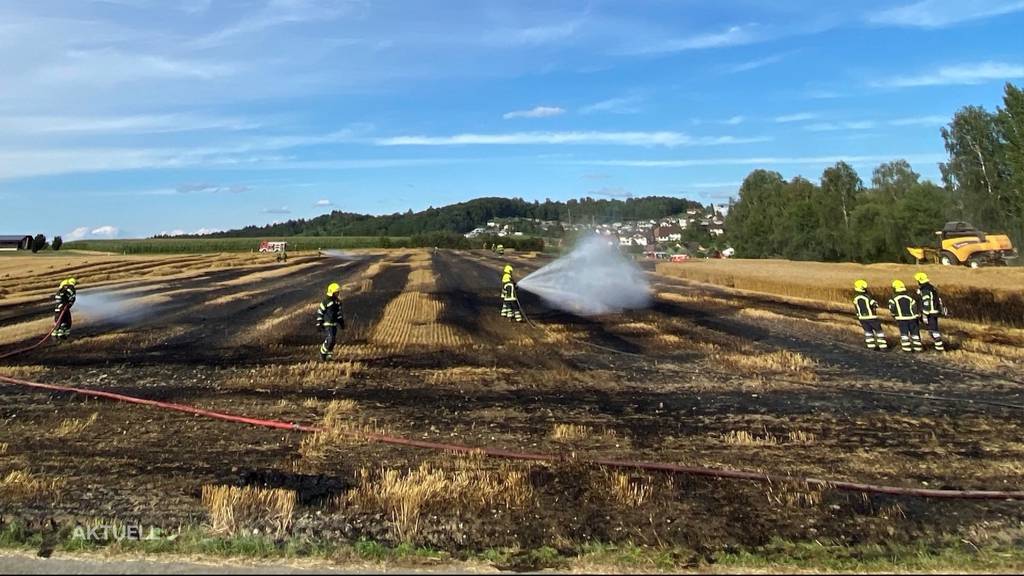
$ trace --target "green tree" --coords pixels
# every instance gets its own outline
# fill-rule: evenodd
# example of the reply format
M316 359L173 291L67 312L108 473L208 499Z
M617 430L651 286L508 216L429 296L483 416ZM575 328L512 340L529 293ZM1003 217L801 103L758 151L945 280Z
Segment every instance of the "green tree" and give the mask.
M854 258L855 249L851 232L851 224L852 214L864 194L864 186L862 180L852 166L844 162L840 162L824 171L821 181L819 200L817 204L818 220L818 240L822 244L826 260L848 260Z
M738 256L748 258L762 258L776 256L782 253L774 243L778 238L775 233L786 184L780 173L763 170L754 170L744 181L739 191L738 198L730 210L726 222L730 237Z
M950 124L941 130L950 161L940 165L944 182L956 200L958 211L976 225L993 229L1005 227L1008 216L1012 211L1012 203L1005 192L1002 177L1006 170L1005 153L996 126L996 117L981 107L969 106L958 111Z
M52 250L56 251L60 250L63 244L62 237L58 235L53 238L51 246Z
M42 250L46 248L47 242L45 235L41 234L37 234L33 239L31 248L33 253L37 253Z
M1005 87L1004 106L998 109L996 117L997 130L1003 144L1006 173L1004 186L1007 208L1007 220L1015 241L1019 245L1024 245L1024 90L1008 83Z

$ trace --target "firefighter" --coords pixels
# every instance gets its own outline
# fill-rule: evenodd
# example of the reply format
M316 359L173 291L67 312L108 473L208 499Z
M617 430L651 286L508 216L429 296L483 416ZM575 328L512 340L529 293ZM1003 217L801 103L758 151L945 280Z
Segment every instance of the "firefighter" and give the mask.
M513 275L514 270L513 266L507 264L503 267L502 274L502 282L504 285L504 278L506 275L510 277Z
M339 296L341 286L337 283L332 283L327 287L326 296L322 301L317 312L316 323L317 327L325 333L325 339L320 348L321 360L326 361L331 358L336 342L337 330L346 328Z
M504 293L504 287L507 281L511 281L512 277L513 269L511 265L506 264L502 270L501 284L503 293ZM501 312L501 317L508 317L511 310L511 308L509 304L505 302L503 297L503 304Z
M877 310L879 304L868 291L868 283L864 280L857 280L854 284L856 294L853 300L857 317L864 331L865 342L868 349L883 351L889 349Z
M72 325L72 318L71 309L75 303L77 290L77 280L74 278L69 278L62 281L56 294L55 299L57 303L55 310L55 326L51 334L58 341L64 341L69 337Z
M505 274L502 279L502 308L501 315L511 321L520 322L524 320L517 297L515 283L513 282L511 274Z
M894 294L888 303L889 308L899 327L901 342L901 349L905 352L923 352L923 345L920 335L919 319L916 300L908 293L905 283L899 280L894 280L892 284Z
M931 282L927 274L920 272L915 275L915 279L918 283L919 287L917 292L921 310L921 318L932 339L936 351L945 352L944 341L939 326L939 317L947 315L947 311L936 288Z

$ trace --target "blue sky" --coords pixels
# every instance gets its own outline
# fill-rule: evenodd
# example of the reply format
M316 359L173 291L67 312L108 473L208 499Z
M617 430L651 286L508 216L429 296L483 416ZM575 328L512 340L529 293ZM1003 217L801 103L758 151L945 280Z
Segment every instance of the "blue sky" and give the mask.
M335 209L374 213L417 210L486 195L563 199L582 196L677 195L717 203L731 196L750 169L765 168L816 179L826 166L845 158L868 180L875 164L905 157L926 177L937 178L943 150L939 129L961 105L997 106L1004 81L1024 82L1023 0L715 0L545 0L7 0L0 5L0 232L61 234L66 238L133 237L176 231L193 232L312 216Z

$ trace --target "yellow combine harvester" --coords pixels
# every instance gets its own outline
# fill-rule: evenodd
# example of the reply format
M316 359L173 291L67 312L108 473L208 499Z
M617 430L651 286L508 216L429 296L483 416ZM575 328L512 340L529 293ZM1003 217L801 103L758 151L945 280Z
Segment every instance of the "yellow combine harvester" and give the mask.
M950 266L965 265L975 269L984 266L999 266L1006 265L1008 260L1018 257L1009 237L1005 235L989 235L974 228L971 224L964 222L949 222L936 234L939 238L939 248L923 247L908 247L907 251L920 263L929 262Z

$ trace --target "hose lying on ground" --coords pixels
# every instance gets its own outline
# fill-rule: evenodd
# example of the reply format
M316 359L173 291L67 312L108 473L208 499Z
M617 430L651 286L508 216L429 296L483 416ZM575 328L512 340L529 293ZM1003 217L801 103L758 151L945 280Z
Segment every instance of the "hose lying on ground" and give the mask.
M52 337L53 329L57 327L60 324L68 310L68 308L64 307L55 322L53 328L47 332L40 340L33 344L24 348L19 349L0 354L0 359L4 359L32 351L44 345Z
M759 472L686 466L676 464L608 459L589 459L550 453L527 452L426 441L379 434L368 434L357 436L376 443L462 454L478 454L494 458L550 463L573 462L609 468L647 471L714 478L744 480L771 484L794 483L822 489L833 489L842 491L940 499L996 500L1024 500L1024 491L965 490L913 488L770 474ZM319 427L242 416L208 410L188 405L152 400L109 392L34 382L1 376L0 382L25 387L133 403L225 421L275 429L314 433L322 431Z

